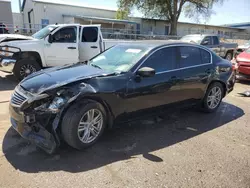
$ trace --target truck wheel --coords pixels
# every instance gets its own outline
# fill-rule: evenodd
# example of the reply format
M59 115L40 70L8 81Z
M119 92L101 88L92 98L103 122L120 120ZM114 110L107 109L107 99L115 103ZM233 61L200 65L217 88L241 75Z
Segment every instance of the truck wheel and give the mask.
M233 56L231 52L228 52L226 55L225 59L229 60L230 61L231 61Z
M41 66L34 60L27 59L23 59L21 60L17 62L16 62L15 66L13 70L13 72L16 78L20 81L24 78L31 74L40 70L41 70Z
M68 109L63 118L61 126L62 137L66 143L74 148L81 150L88 147L92 145L99 139L103 132L105 128L107 123L107 119L106 112L103 106L99 103L92 101L86 101L82 103L76 103Z
M223 87L221 83L217 82L211 84L207 90L207 91L204 98L202 102L202 111L209 113L214 112L217 110L220 105L221 102L225 92Z

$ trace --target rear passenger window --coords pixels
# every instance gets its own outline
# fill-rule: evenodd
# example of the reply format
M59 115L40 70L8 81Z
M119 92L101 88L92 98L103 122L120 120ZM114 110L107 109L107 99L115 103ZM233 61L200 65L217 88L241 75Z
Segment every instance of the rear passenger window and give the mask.
M211 58L210 53L205 50L201 49L200 50L202 59L202 63L205 64L207 64L211 62Z
M179 64L180 62L180 68L182 68L198 65L202 64L201 56L200 53L200 49L195 47L187 46L182 46L184 47L179 47L180 52L180 56L179 60L180 58Z
M176 48L174 47L167 47L169 48L165 48L158 50L151 55L145 62L142 66L145 67L149 67L155 69L156 73L159 72L171 70L176 69Z
M83 28L82 37L82 42L96 42L98 38L98 28L96 27L85 27Z

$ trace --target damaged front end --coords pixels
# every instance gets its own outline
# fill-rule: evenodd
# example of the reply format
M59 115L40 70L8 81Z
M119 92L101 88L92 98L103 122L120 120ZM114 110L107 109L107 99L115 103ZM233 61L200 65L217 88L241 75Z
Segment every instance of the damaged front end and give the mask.
M10 104L10 109L11 123L13 128L24 138L34 143L45 151L50 154L54 152L56 148L60 145L60 137L59 139L60 132L58 129L62 115L65 110L69 105L71 103L76 100L78 96L84 92L90 92L94 89L87 84L82 83L69 86L65 86L42 92L43 93L33 94L27 91L19 85L16 88L12 96Z

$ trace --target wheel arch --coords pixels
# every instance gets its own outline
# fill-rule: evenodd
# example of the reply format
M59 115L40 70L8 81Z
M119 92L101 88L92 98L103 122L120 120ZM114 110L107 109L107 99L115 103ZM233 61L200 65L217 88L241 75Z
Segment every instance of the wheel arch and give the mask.
M227 87L226 88L226 83L220 80L212 80L208 85L206 89L205 95L208 89L212 84L217 82L221 84L222 84L224 90L223 97L223 99L226 95Z
M21 52L21 59L29 59L34 60L42 67L43 67L41 55L40 56L39 52L33 51L24 51L26 52Z
M114 120L115 119L111 108L108 103L101 98L96 96L83 96L85 97L80 97L75 100L68 105L63 111L61 115L60 120L61 121L64 115L71 106L77 103L84 101L96 102L101 104L104 108L107 113L107 120L108 120L107 124L107 128L110 129L112 128ZM61 123L62 122L58 123L61 124Z

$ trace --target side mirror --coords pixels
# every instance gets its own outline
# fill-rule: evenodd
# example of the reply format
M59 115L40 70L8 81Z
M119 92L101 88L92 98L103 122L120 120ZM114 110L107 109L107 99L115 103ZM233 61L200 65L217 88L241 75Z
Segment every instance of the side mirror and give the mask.
M151 77L155 75L155 70L153 68L147 67L143 67L141 68L137 71L137 75L138 75L142 77Z
M208 45L209 43L210 42L206 40L202 42L202 45Z
M48 42L51 43L53 42L53 38L51 34L49 34L48 38Z

